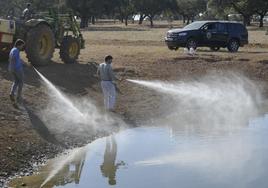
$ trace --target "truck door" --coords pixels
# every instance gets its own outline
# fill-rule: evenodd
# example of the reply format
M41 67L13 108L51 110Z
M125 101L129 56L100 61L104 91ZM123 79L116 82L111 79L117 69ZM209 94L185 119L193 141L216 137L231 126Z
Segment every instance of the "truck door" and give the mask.
M209 23L203 26L202 31L202 46L214 46L215 40L215 35L217 31L217 23L212 22L214 23Z
M228 39L227 24L225 23L217 23L216 26L216 31L213 35L213 43L215 46L224 47L227 43Z

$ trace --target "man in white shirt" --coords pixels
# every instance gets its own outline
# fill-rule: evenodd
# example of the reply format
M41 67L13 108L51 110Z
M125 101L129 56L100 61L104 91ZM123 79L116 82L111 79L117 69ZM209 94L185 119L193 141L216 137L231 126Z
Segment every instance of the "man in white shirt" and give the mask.
M101 85L104 97L104 103L105 109L110 111L114 111L115 107L116 99L116 92L115 81L118 80L114 74L112 67L113 56L109 55L105 57L105 62L99 65L97 72L97 75L100 77L101 81Z

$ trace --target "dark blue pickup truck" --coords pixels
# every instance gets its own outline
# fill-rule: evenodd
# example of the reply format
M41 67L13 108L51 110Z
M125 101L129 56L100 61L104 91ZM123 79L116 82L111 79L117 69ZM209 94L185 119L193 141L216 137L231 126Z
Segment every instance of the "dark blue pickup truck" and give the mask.
M210 47L214 51L218 51L221 47L226 48L231 52L238 52L239 47L243 46L248 43L248 32L244 25L240 23L236 22L222 21L197 21L188 25L181 29L173 29L168 31L166 36L165 41L169 49L176 50L180 47L185 47L189 49L191 48L195 49L198 47Z

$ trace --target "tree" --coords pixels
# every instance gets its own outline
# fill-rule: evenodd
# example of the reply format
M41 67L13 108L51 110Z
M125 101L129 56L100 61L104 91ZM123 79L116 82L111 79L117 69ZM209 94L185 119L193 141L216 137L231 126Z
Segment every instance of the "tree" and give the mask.
M267 14L268 10L268 1L266 0L255 0L255 8L254 6L255 11L259 16L259 27L263 27L264 24L263 23L264 16Z
M82 28L88 27L88 23L91 16L95 17L96 16L102 15L105 9L105 6L107 2L107 0L67 0L66 2L68 7L74 10L77 15L81 18L81 28Z
M131 0L117 0L117 5L118 5L116 9L115 7L115 11L118 12L121 22L124 22L125 19L125 24L127 27L128 23L129 16L133 15L135 10L134 11L134 6Z
M222 0L209 0L207 6L207 15L209 19L223 19L228 20L228 15L230 12L231 8L230 4L229 4Z
M178 8L178 13L182 15L183 16L184 24L186 19L187 19L187 23L188 25L191 19L193 21L195 17L201 13L205 12L207 8L207 1L205 0L177 0Z
M167 5L169 4L170 0L132 0L135 9L140 15L140 21L139 23L141 24L144 18L147 17L150 19L151 27L153 27L153 19L155 15L160 14L166 9L167 9Z
M13 16L17 17L21 16L21 14L23 10L26 6L26 1L24 0L0 0L0 8L1 6L0 13L0 17L6 17L8 15L13 14Z
M234 11L242 15L243 17L243 21L244 25L250 25L251 21L251 19L252 15L256 12L256 8L255 10L256 5L255 0L211 0L209 1L214 1L214 3L218 3L218 5L219 9L223 8L228 9L232 8ZM266 0L262 0L264 1Z
M240 13L243 17L243 21L244 25L248 25L247 26L251 24L251 18L255 11L254 12L255 0L230 0L230 3L232 7L233 7L236 12Z
M58 6L59 4L60 6L60 0L44 0L46 1L42 0L32 0L31 2L35 10L35 12L44 11L48 11L49 8L57 8Z

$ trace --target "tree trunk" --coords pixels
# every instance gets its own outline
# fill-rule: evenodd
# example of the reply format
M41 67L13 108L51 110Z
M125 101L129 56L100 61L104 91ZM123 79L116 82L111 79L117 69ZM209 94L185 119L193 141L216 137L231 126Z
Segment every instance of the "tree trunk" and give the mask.
M251 24L251 22L250 17L252 16L248 15L243 15L243 22L245 26L250 26Z
M183 24L187 23L186 22L186 18L183 14Z
M151 16L149 17L150 21L150 23L151 29L154 25L153 20L153 16Z
M187 18L187 24L186 22L187 25L190 24L190 19L188 15Z
M128 16L125 16L125 26L129 25L128 24Z
M89 25L89 18L86 18L85 28L86 26L86 29Z
M92 16L91 18L91 22L94 26L96 22L96 20L95 16Z
M229 20L229 18L228 14L224 14L224 18L225 20Z
M133 16L132 14L132 24L135 24L134 14Z
M86 16L81 16L81 19L80 28L84 28L88 26L88 17Z
M139 21L139 25L141 25L142 24L145 17L144 15L140 15Z
M265 14L259 14L260 18L259 22L259 26L260 28L264 26L264 22L263 21Z

